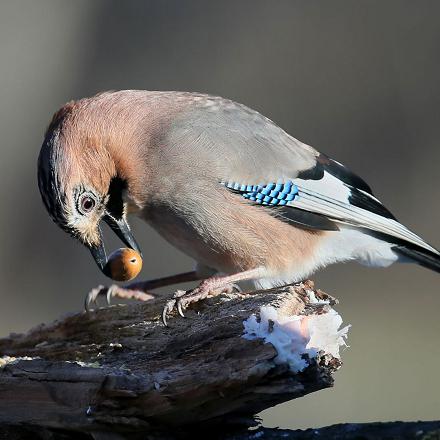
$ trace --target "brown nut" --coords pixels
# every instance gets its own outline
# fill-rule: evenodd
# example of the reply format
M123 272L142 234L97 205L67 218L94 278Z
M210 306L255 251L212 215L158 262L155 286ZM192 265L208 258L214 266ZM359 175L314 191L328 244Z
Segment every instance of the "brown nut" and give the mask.
M109 257L106 265L104 269L104 273L115 281L129 281L136 277L142 269L142 259L138 252L129 248L120 248L113 252Z

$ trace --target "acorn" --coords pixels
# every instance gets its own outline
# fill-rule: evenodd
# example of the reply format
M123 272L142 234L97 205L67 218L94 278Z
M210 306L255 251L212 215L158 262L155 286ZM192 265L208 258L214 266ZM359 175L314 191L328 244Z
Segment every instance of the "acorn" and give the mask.
M111 253L104 268L104 273L109 277L116 281L128 281L134 279L140 272L142 268L142 258L138 252L129 248L121 248Z

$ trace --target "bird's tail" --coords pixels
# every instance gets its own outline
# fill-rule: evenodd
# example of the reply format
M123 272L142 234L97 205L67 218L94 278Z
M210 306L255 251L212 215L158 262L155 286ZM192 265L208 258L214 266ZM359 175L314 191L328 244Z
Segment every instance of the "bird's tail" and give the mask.
M400 256L408 259L424 267L440 273L440 253L436 253L428 249L422 247L411 245L400 245L400 244L393 247L392 250Z
M306 187L297 181L298 197L293 201L294 207L322 215L339 224L345 224L362 229L366 232L390 244L391 249L399 256L401 261L410 261L440 273L440 252L403 225L371 194L351 188L351 195L348 202L339 199L337 194L327 195Z

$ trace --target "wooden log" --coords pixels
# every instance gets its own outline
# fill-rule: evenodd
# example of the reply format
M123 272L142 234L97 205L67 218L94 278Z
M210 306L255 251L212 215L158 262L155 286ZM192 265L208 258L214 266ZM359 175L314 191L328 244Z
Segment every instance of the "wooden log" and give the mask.
M51 324L38 326L25 334L13 335L0 340L0 397L0 427L12 434L31 429L42 438L56 432L66 435L91 435L96 438L103 434L117 436L173 431L198 427L252 425L255 414L269 407L333 385L332 373L341 366L340 359L321 351L314 357L303 355L308 366L302 371L294 373L287 363L280 362L274 346L259 339L244 339L244 321L254 314L258 317L263 306L270 306L281 316L315 316L329 313L335 300L321 291L315 290L312 281L301 284L247 294L229 294L206 300L187 312L187 318L172 317L167 328L161 323L160 316L165 299L157 298L146 303L104 308L90 313L80 313L65 317Z
M421 421L417 422L382 422L360 423L348 423L335 425L316 429L298 430L292 430L272 428L265 428L261 427L252 431L226 435L222 440L313 440L322 439L345 440L436 440L440 438L440 421Z

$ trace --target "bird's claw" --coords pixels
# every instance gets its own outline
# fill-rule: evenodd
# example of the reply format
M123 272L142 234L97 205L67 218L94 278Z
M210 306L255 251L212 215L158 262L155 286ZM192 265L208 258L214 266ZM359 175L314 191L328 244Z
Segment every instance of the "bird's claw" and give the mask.
M87 312L89 312L92 310L90 306L92 305L97 306L97 299L103 292L106 288L105 286L101 285L100 285L93 289L86 295L84 303L84 307Z
M107 306L110 306L111 304L111 299L114 294L113 292L115 285L111 285L107 290L106 297L106 302Z
M202 284L193 290L187 291L180 290L176 291L172 299L167 302L162 312L162 321L165 326L167 326L167 317L175 308L179 315L184 318L184 311L190 304L195 303L210 296L214 296L223 293L241 292L240 287L236 284L227 284L220 287L210 285L209 283Z
M242 293L242 290L239 285L234 283L230 285L231 291L228 293L231 293L235 291L237 293Z
M162 321L165 326L169 326L167 324L167 317L176 307L180 316L185 317L183 313L182 306L180 300L180 298L184 296L187 292L182 290L177 290L174 294L172 299L168 300L162 312Z
M185 316L182 309L182 305L181 301L177 301L177 309L180 316L184 318Z
M168 301L163 309L162 314L162 321L164 325L164 326L168 326L167 321L167 316L174 308L176 301L175 299L172 299Z

